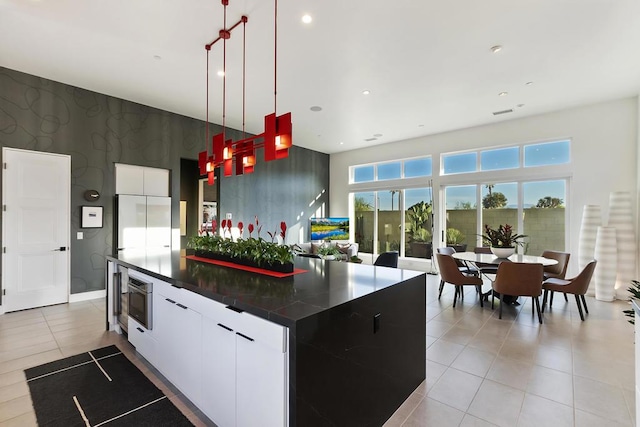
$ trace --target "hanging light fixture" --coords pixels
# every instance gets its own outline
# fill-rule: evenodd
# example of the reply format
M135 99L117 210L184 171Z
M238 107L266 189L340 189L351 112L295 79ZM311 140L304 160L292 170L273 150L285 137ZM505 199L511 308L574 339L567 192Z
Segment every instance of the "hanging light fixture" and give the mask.
M233 164L235 161L235 175L253 173L256 162L255 149L264 148L264 161L270 161L288 157L288 151L292 144L292 125L290 112L277 117L277 0L274 0L274 112L264 117L264 133L247 138L245 132L245 99L246 71L245 67L246 37L246 25L248 17L243 15L239 21L228 29L226 25L228 0L221 0L224 10L223 29L219 30L218 38L206 45L207 59L206 143L209 144L209 116L209 53L213 45L223 39L223 66L222 75L223 81L222 132L212 137L212 154L209 155L208 149L199 153L198 160L201 175L207 175L209 185L213 185L215 181L215 170L221 167L225 176L231 176L234 172ZM242 106L242 140L234 141L226 138L226 42L231 36L231 31L243 23Z

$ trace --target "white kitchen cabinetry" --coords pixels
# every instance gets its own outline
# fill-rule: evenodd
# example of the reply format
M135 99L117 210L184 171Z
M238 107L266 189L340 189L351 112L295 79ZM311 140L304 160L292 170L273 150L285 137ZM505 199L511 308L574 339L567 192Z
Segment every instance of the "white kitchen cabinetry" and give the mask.
M193 402L197 404L200 400L202 352L202 317L196 305L191 304L192 299L188 291L174 288L167 284L158 287L154 282L154 334L158 341L157 368L179 389Z
M203 385L201 409L217 424L223 426L254 426L258 425L279 426L287 426L288 378L287 328L243 312L234 311L215 301L207 301L203 313Z
M128 339L131 343L141 355L151 363L154 364L157 348L157 341L151 332L143 326L135 319L129 316L128 319Z
M165 197L169 196L169 170L117 163L115 166L116 170L116 194L140 195L151 196L160 196Z

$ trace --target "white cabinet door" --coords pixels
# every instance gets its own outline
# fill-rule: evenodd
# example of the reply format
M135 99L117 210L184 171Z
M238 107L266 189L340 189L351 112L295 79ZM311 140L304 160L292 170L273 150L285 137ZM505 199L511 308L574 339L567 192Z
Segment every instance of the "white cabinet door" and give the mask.
M164 197L169 196L169 170L154 168L144 168L143 179L143 183L144 195L153 196L162 196Z
M164 296L154 290L155 298L154 332L162 352L158 356L158 362L155 366L183 393L191 400L196 403L200 400L202 353L202 319L200 313L183 304L179 300Z
M204 413L219 426L236 426L236 400L235 391L236 371L235 367L236 349L236 338L235 331L220 318L215 320L203 315L203 357L201 408Z
M287 372L287 354L261 341L259 337L252 337L239 333L236 337L236 400L237 427L248 427L260 425L271 426L285 426L287 421L287 389L288 385Z
M151 363L154 364L156 352L157 352L157 342L149 331L140 324L132 317L128 317L128 341L137 349L135 350Z
M144 195L144 176L143 167L133 165L117 164L115 166L116 189L115 193L119 194L140 195Z

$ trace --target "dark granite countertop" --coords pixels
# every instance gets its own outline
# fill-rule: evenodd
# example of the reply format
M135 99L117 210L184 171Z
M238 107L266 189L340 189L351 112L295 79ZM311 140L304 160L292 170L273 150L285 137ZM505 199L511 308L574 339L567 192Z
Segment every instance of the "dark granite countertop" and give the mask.
M294 326L296 321L358 298L378 291L423 274L426 287L426 273L415 271L309 258L296 257L294 266L308 272L284 278L277 278L236 269L218 266L184 258L184 254L177 251L153 252L125 252L112 256L107 256L107 259L167 282L175 286L184 288L225 304L244 310L250 313L288 327Z

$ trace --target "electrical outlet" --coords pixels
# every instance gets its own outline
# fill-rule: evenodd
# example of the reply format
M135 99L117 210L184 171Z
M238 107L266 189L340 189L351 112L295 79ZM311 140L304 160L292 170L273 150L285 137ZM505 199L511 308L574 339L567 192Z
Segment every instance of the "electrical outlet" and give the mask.
M77 240L82 240L83 238L83 232L77 232Z
M232 218L232 213L226 213L225 219L226 218L227 220L231 220Z

